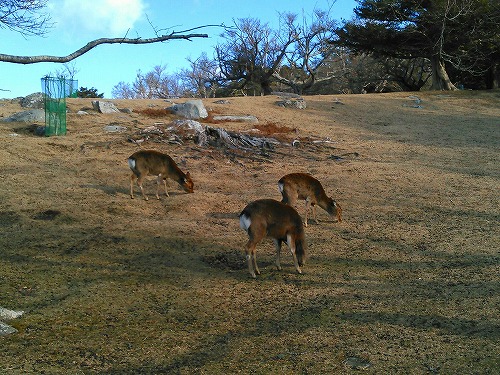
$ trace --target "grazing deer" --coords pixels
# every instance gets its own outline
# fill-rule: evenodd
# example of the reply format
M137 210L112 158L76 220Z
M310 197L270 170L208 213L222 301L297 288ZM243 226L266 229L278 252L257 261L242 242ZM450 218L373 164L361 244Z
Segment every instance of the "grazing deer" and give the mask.
M188 171L186 174L181 171L170 156L154 150L141 150L131 155L128 159L128 164L132 171L130 179L130 195L133 200L134 196L133 191L134 180L137 179L137 183L145 200L148 200L142 185L144 178L149 175L157 176L157 187L156 196L159 200L159 194L160 184L163 179L166 196L169 196L167 189L167 178L177 181L184 190L189 193L193 193L194 184Z
M281 270L280 257L281 246L282 242L286 242L290 250L293 257L295 267L298 273L302 273L300 266L304 265L306 257L306 245L304 229L301 217L293 207L272 199L261 199L250 203L243 210L239 216L240 222L240 227L248 233L249 240L246 246L246 256L250 275L254 278L260 273L256 260L256 245L266 237L271 237L274 241L277 253L276 264L278 270Z
M306 204L305 217L305 225L307 228L308 222L308 214L310 206L312 206L313 215L317 224L318 222L316 212L316 204L325 210L331 217L336 216L338 221L341 222L342 209L338 203L330 197L327 196L324 189L319 181L310 175L303 173L294 173L283 176L278 182L278 187L282 195L282 203L288 204L294 206L296 205L297 199L305 200Z

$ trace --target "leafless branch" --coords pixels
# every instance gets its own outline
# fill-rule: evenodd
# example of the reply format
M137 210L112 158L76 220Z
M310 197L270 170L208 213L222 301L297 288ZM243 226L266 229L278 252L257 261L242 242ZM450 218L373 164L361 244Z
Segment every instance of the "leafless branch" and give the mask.
M84 54L99 45L106 44L149 44L173 40L177 40L181 39L186 40L190 40L193 38L207 38L208 34L182 34L178 32L172 32L172 34L160 36L153 38L142 39L140 37L132 39L123 37L121 38L102 38L94 40L88 43L83 47L72 53L66 56L52 56L48 55L30 56L19 56L3 54L0 54L0 61L21 64L30 64L44 62L66 63Z

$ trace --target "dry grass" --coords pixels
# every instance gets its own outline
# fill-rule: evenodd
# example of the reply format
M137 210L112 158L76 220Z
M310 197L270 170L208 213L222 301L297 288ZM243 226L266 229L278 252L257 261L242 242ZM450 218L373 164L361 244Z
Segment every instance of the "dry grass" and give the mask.
M211 99L203 101L213 114L256 115L262 124L289 131L302 142L296 147L282 146L266 152L265 163L243 154L229 158L225 151L188 144L147 143L140 146L168 152L184 171L190 170L195 183L195 194L186 194L172 184L170 198L143 200L129 198L127 157L139 148L126 138L157 120L139 112L153 104L164 106L162 101L115 101L118 107L132 107L134 113L76 115L78 110L89 105L90 99L69 99L68 136L44 138L35 136L22 124L0 122L0 191L0 307L27 311L23 317L9 322L19 332L1 338L0 373L106 374L190 373L323 374L357 373L356 367L368 374L495 374L500 366L499 272L500 94L495 92L430 93L419 93L422 108L413 108L407 94L346 95L340 106L333 96L306 97L307 110L277 108L274 97L232 98L229 104L217 104ZM276 181L288 172L309 172L316 176L343 207L343 223L335 223L320 210L321 223L306 228L310 256L301 276L294 273L291 257L282 257L283 271L275 271L272 241L261 243L256 254L262 273L255 281L248 276L243 255L246 234L238 228L237 215L249 201L263 197L280 199ZM0 117L20 110L19 105L0 101ZM254 124L222 123L228 130L249 131ZM127 127L127 133L107 133L102 129L110 123ZM313 144L307 140L330 138L333 143ZM151 199L155 188L152 178L146 186ZM174 120L169 113L161 121Z
M136 109L135 112L143 115L149 118L161 118L166 117L172 114L172 111L167 108L146 108L142 109Z

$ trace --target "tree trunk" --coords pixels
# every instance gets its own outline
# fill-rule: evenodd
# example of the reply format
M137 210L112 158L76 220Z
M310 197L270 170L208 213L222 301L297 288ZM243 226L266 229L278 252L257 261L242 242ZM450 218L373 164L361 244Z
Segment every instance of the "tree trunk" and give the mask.
M500 88L500 64L493 64L488 70L486 80L487 80L486 84L488 89L496 89Z
M270 80L268 79L262 79L260 83L261 88L264 95L269 95L272 93L271 84Z
M432 75L432 83L431 90L445 90L447 91L452 90L457 90L457 89L450 80L445 68L443 60L437 55L431 57Z

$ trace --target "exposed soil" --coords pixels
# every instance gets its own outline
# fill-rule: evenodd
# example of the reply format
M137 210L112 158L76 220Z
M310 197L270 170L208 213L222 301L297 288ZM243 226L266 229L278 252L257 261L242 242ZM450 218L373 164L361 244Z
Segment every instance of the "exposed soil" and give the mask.
M133 113L77 115L78 109L91 108L90 99L68 99L68 135L40 138L29 124L0 122L0 307L26 311L22 317L7 322L19 332L1 337L0 373L213 374L221 373L290 374L350 374L362 369L368 374L498 374L500 346L500 92L488 92L418 93L419 103L407 93L305 97L307 110L277 107L277 96L233 98L223 105L210 98L203 101L211 114L257 116L264 137L276 136L283 144L247 151L212 146L202 147L190 140L178 145L158 140L136 144L127 140L146 127L175 120L164 101L112 101L119 107L133 108ZM270 239L258 245L257 258L262 273L255 281L249 277L243 254L247 236L239 227L237 216L246 204L261 197L280 199L277 180L290 171L312 173L343 208L343 221L339 224L319 209L320 224L311 221L306 230L309 256L302 275L296 274L288 252L282 255L283 271L274 268L274 247ZM172 181L169 196L156 201L154 177L144 184L150 201L143 201L136 186L136 199L130 199L127 157L140 148L156 149L172 156L182 170L192 173L196 193L187 195ZM255 123L229 122L209 125L256 136ZM22 110L19 104L0 100L0 118ZM106 125L124 126L127 131L112 133L103 131Z

